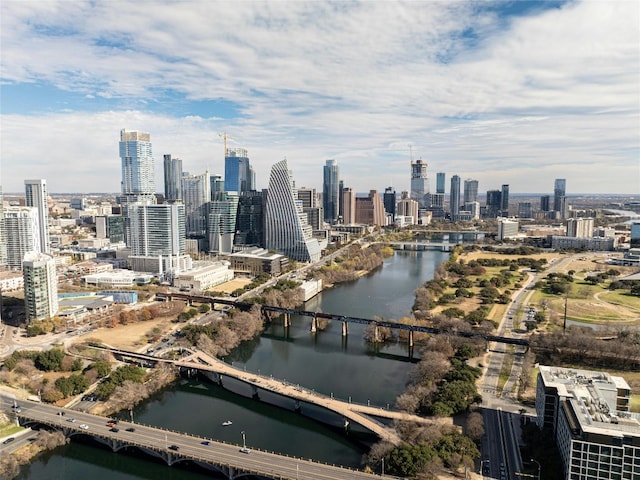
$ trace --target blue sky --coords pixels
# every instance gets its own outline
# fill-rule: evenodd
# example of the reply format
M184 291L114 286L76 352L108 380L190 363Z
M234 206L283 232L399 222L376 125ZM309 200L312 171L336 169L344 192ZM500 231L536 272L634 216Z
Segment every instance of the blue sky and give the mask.
M230 145L248 149L260 189L267 186L271 165L286 157L298 186L321 188L324 160L335 157L345 184L360 192L394 186L397 191L409 190L410 154L427 162L433 190L436 171L478 180L481 193L508 184L513 193L552 192L554 178L567 178L567 193L640 193L640 4L635 1L444 1L232 2L199 1L161 2L6 0L0 3L0 168L0 182L5 192L22 192L24 178L46 178L51 192L118 192L120 187L119 132L122 128L151 132L156 165L157 191L162 191L162 154L169 153L183 159L184 168L192 173L223 173L223 146L219 132L230 134Z

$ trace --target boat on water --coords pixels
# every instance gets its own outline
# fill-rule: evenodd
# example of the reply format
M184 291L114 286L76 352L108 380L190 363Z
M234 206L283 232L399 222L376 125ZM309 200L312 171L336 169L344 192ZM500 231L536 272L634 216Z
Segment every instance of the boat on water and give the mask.
M229 420L222 422L222 426L228 426L232 425L233 422Z

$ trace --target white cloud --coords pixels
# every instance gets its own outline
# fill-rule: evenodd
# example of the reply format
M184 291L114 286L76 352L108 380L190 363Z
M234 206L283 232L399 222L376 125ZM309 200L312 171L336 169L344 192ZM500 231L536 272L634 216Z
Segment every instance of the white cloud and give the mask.
M119 190L118 131L123 128L151 131L156 159L170 152L185 159L185 168L197 174L205 168L222 173L222 146L216 132L228 131L248 150L257 172L259 186L266 187L270 165L286 156L299 185L321 187L321 169L326 158L337 158L346 184L360 191L383 188L393 181L398 191L409 188L408 145L429 164L432 177L438 171L479 179L481 192L509 182L512 192L551 191L554 177L568 178L568 191L634 193L640 190L639 86L640 56L637 2L578 2L506 22L497 12L479 11L475 2L127 2L6 2L1 7L3 82L14 84L47 82L89 98L132 101L128 110L91 113L76 111L29 114L3 114L1 135L4 191L22 190L22 181L37 168L53 190ZM215 111L203 118L152 111L167 104L162 92L168 88L193 100L225 100L238 106L241 117L224 121ZM71 157L80 177L59 173ZM472 46L464 32L470 28L478 35ZM158 191L162 191L161 162L157 162Z

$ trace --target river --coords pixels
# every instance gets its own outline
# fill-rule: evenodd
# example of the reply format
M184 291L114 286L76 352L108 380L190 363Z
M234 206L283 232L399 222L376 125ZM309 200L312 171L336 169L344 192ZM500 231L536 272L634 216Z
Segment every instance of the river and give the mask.
M325 330L311 334L309 318L293 317L291 327L285 329L280 321L272 322L260 337L239 346L226 361L263 375L270 375L321 393L356 402L382 406L392 405L396 396L403 390L412 369L406 344L394 344L374 348L363 341L363 325L350 324L348 337L342 338L340 322L331 322ZM347 434L339 427L332 428L300 414L238 395L211 383L196 379L183 379L146 400L132 411L135 421L233 443L242 444L241 431L245 431L248 446L339 465L358 467L371 439L356 430ZM375 271L356 281L327 290L305 304L304 309L344 315L398 319L409 314L417 287L432 277L436 267L448 258L448 253L436 251L397 252ZM149 457L118 454L87 442L74 442L41 456L23 468L18 478L39 480L85 478L93 480L168 479L190 479L212 478L209 474L186 470L157 463ZM242 390L241 386L225 380L226 388ZM226 427L220 425L227 420L233 420L233 425ZM317 416L322 417L323 412L313 412Z

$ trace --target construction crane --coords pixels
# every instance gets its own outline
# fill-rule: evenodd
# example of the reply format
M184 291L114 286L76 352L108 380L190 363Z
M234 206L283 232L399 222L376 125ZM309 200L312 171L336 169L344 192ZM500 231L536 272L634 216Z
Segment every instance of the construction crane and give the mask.
M235 138L225 132L221 132L223 133L218 133L218 136L223 139L224 145L224 157L228 156L227 155L227 139L235 139Z

